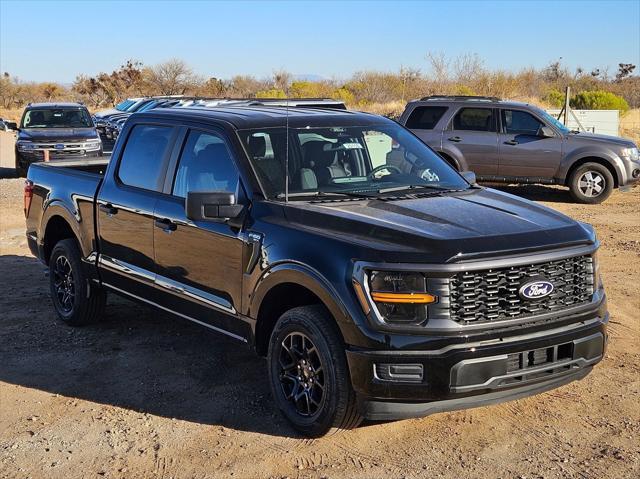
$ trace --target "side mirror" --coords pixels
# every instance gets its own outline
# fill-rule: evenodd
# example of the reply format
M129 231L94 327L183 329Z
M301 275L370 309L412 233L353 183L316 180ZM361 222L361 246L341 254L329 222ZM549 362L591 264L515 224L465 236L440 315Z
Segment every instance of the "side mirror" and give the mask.
M463 178L470 184L472 185L476 185L477 183L476 176L474 172L472 171L464 171L460 173Z
M188 192L185 204L186 215L188 219L195 221L214 221L234 219L240 217L244 209L243 205L237 204L236 199L234 194L229 192Z
M6 128L9 130L17 131L18 130L17 123L15 122L5 122Z
M555 136L554 132L553 131L550 127L545 126L541 126L538 130L537 135L538 137L543 138L550 138Z

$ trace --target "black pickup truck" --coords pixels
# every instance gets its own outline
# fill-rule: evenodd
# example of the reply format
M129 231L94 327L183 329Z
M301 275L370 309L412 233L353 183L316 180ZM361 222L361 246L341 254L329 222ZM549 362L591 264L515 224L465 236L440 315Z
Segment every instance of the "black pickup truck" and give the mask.
M608 314L597 262L598 241L592 227L524 199L476 185L472 174L459 174L407 129L383 117L350 111L269 106L212 107L155 110L130 116L109 160L32 164L25 188L27 236L31 252L48 265L52 300L60 320L80 326L99 318L107 292L119 293L251 345L266 360L274 402L297 429L312 436L358 425L361 419L390 420L495 403L545 391L584 377L605 354Z

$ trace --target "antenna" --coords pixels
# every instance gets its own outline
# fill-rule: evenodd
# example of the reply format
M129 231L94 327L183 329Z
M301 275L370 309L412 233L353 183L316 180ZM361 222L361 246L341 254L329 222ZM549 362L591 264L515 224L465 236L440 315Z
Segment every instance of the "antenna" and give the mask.
M288 84L286 87L286 97L287 95L286 104L286 118L285 123L286 127L285 132L286 136L286 140L285 159L285 203L288 203L289 185L289 99Z

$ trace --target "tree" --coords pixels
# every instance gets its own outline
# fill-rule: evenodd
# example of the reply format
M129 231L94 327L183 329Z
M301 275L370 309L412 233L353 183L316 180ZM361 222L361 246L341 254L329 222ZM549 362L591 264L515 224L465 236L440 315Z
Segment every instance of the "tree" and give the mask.
M145 71L147 82L155 93L163 95L181 95L198 87L202 82L185 62L179 59L172 59L168 61L154 66Z
M620 82L627 77L631 75L634 70L635 70L636 66L630 63L620 63L618 72L616 75L615 80L616 82Z

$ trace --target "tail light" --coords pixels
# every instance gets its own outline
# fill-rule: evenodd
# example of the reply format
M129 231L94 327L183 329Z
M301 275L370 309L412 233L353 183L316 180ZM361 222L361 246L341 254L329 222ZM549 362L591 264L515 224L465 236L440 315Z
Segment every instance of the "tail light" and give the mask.
M25 180L24 193L23 197L24 199L24 209L25 217L28 216L32 200L33 195L34 183L30 180Z

